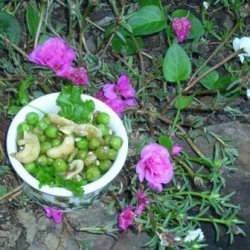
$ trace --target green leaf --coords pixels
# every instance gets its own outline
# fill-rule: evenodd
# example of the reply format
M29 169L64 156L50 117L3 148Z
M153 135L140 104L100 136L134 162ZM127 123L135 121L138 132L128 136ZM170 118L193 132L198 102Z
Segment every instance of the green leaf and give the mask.
M24 105L29 103L29 96L28 89L33 82L32 80L33 80L32 76L28 76L25 80L22 81L19 87L18 94L18 100L20 104Z
M146 6L153 5L160 6L160 1L162 0L140 0L139 5L140 3L140 7L145 7Z
M81 86L77 86L69 85L64 87L62 91L59 95L57 99L57 104L61 109L58 114L77 123L85 123L90 121L92 112L94 111L95 107L94 101L90 100L84 101L81 99L81 95L83 91L83 87Z
M119 53L127 55L131 55L137 52L137 49L134 43L130 37L126 37L125 40L127 42L123 43L125 42L119 38L119 37L115 35L112 41L112 47L116 53ZM142 48L143 46L143 40L139 37L137 37L135 38L139 47Z
M189 78L191 71L191 64L189 59L185 51L182 47L175 43L175 44L171 45L166 54L163 63L163 71L164 77L167 81L172 82L176 82L185 80Z
M190 95L192 96L181 96L181 99L180 96L177 96L175 103L175 108L178 109L182 110L189 106L192 102L194 98L195 95Z
M6 194L7 192L7 188L5 186L1 185L0 186L0 197Z
M180 9L173 12L172 15L173 18L177 17L179 18L183 17L187 17L191 23L192 27L188 36L189 40L190 39L196 38L202 36L205 32L204 28L200 20L193 15L190 11L182 9Z
M158 140L159 144L165 147L168 151L168 152L172 152L172 150L173 142L171 138L167 136L162 135L160 136L159 136Z
M34 38L35 38L36 33L39 21L39 13L37 7L35 3L30 3L26 11L26 19L27 25L29 32L33 39Z
M137 12L135 12L129 19L128 17L127 23L132 27L133 33L134 36L147 35L155 33L160 31L165 28L166 24L165 18L164 17L161 12L160 8L154 5L149 5L151 6L146 6L142 8Z
M203 77L200 81L201 84L206 88L211 90L211 88L212 90L214 85L215 87L215 83L218 81L219 77L219 73L216 71L211 71L210 73ZM209 68L210 67L205 67L200 71L200 75L207 71Z
M19 24L16 18L6 12L0 12L0 33L1 33L8 38L11 42L15 44L19 44L21 36L21 33Z

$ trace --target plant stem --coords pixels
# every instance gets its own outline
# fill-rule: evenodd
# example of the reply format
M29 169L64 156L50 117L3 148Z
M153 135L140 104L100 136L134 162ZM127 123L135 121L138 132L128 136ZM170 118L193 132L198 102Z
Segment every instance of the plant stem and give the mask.
M190 85L186 87L184 91L186 91L190 89L191 88L204 77L212 71L218 68L224 64L228 61L235 57L239 54L243 52L243 49L239 49L241 50L238 50L234 52L222 60L222 61L210 68L194 80Z
M229 224L228 220L220 219L213 218L197 217L188 216L187 219L190 220L194 221L209 222L216 223L225 225L229 225Z
M42 1L41 4L41 10L40 17L37 29L34 43L34 47L36 47L38 43L39 37L41 32L42 22L43 24L44 15L46 7L46 2Z
M28 57L28 55L19 47L13 43L7 38L1 34L0 35L0 39L2 39L4 43L4 44L9 45L18 52L25 58L27 59Z
M187 84L187 86L191 85L193 80L195 77L200 71L203 67L207 65L207 64L217 53L226 43L229 39L234 33L237 28L239 27L240 23L240 22L239 20L228 35L220 45L216 47L216 48L213 52L201 66L196 69L196 70ZM184 90L187 91L187 89Z
M21 185L19 186L6 194L1 197L0 196L0 201L4 200L5 199L19 191L23 191L21 190L23 186L24 185Z
M142 75L146 74L145 73L145 70L144 61L141 51L141 50L137 42L137 41L134 36L131 36L131 38L135 46L138 53L140 63L141 71Z
M172 132L174 132L174 130L179 119L180 113L180 105L178 105L177 111L173 124L172 128ZM177 99L178 97L180 102L181 101L182 95L182 89L181 84L178 80L177 83L177 96L178 94Z

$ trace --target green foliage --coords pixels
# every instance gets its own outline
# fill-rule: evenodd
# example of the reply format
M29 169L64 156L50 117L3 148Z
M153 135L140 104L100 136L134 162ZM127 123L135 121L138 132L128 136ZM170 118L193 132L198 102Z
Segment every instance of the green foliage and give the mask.
M69 85L64 87L62 91L59 95L57 99L57 104L61 109L58 114L77 123L85 123L90 121L92 112L94 111L95 107L94 102L91 100L84 101L81 99L81 95L83 91L83 87L79 86L77 86Z
M186 80L189 78L191 71L191 64L188 56L183 48L179 45L175 43L168 49L168 50L164 58L163 65L163 71L164 77L166 81L173 82L177 82Z
M200 82L206 89L211 90L217 90L222 91L226 89L232 82L232 78L228 76L224 76L220 77L218 72L214 70L209 73L200 80ZM206 66L200 71L200 75L207 71L210 68Z
M5 186L1 185L0 186L0 197L6 194L7 192L7 188Z
M32 85L33 81L33 80L32 76L28 76L26 79L21 82L19 87L18 94L18 100L21 105L25 105L29 103L29 95L28 90L31 85Z
M129 17L127 21L128 25L130 25L132 29L132 35L137 36L147 35L155 33L160 31L164 29L166 25L165 17L163 16L161 11L160 8L154 5L149 5L151 6L146 6L141 8L139 11L134 13Z
M32 38L35 38L36 32L38 26L39 20L39 13L36 4L33 2L30 2L26 11L26 20L28 29L30 34Z
M115 52L124 54L129 55L133 54L137 52L137 48L136 48L135 44L131 38L132 37L124 37L125 40L121 40L121 38L116 35L115 35L113 39L112 40L112 48L113 48ZM143 46L143 41L141 37L135 37L136 40L139 47L140 48L144 47Z
M19 24L16 18L6 12L0 12L0 33L4 34L11 42L15 44L19 44L21 37L21 32Z
M160 135L162 136L159 136L158 140L159 144L165 147L168 151L170 153L172 152L173 144L173 140L171 139L172 138L164 135Z
M181 110L185 109L187 107L191 104L193 100L195 95L190 95L192 96L177 96L175 103L175 108Z
M150 5L153 5L160 6L160 1L162 0L140 0L140 6L142 7Z
M201 37L205 32L204 28L202 24L199 19L194 16L190 11L182 9L180 9L173 12L172 15L173 18L177 17L179 18L183 17L187 17L191 23L192 27L188 36L189 39L193 39L199 37Z

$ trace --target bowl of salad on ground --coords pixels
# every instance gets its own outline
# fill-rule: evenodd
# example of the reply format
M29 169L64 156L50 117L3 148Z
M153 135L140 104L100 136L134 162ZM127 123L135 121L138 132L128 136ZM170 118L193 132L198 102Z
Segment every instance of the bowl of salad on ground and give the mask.
M88 95L82 94L82 88L77 86L65 86L61 92L48 94L40 97L32 101L18 112L10 125L7 135L7 150L10 162L17 174L23 181L24 191L34 199L39 204L45 206L49 206L66 211L74 210L93 203L100 194L100 190L104 190L121 171L126 159L128 151L128 138L126 130L120 118L109 106L97 99Z

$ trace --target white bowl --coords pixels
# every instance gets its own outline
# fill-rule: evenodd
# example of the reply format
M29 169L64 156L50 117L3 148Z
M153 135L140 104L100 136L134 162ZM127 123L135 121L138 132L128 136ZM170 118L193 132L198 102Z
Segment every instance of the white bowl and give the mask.
M95 104L95 110L106 112L110 115L110 127L114 133L123 139L123 144L119 151L116 159L109 170L97 180L83 186L84 192L83 196L79 197L74 196L71 191L64 188L56 187L50 187L45 185L39 188L39 181L30 174L18 160L11 156L12 153L17 152L17 145L16 141L17 135L17 128L19 124L25 120L26 115L30 112L37 112L41 117L44 115L41 111L48 113L57 113L60 109L56 104L56 100L59 94L60 93L50 93L52 94L45 95L34 100L20 110L14 118L9 128L7 135L7 152L11 163L17 174L24 182L25 186L24 190L36 200L39 204L52 206L59 209L66 210L73 210L82 207L91 203L98 195L101 189L108 185L118 174L121 170L125 162L128 151L128 139L125 127L119 117L109 106L97 99L84 94L81 96L83 100L93 100Z

